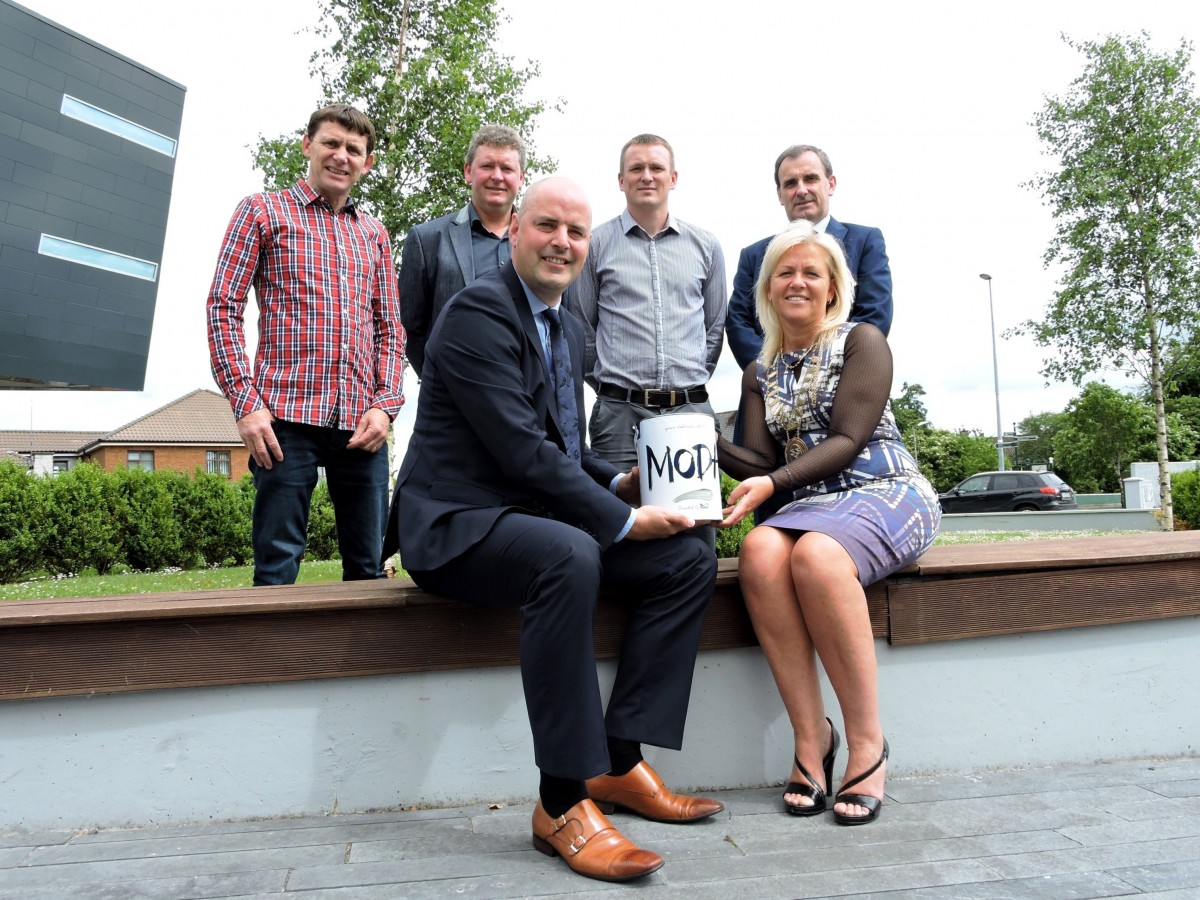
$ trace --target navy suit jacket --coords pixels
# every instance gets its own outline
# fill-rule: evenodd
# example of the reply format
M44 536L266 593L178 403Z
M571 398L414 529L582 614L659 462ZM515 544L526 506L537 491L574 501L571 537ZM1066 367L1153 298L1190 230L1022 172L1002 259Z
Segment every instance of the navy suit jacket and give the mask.
M609 546L628 521L631 508L607 489L618 470L581 443L582 465L572 462L565 453L553 383L546 367L538 331L525 294L511 262L471 283L447 304L426 342L425 366L414 431L397 480L384 547L385 560L398 546L405 569L430 571L451 562L485 536L501 513L515 509L571 523L590 533L603 549ZM570 314L561 317L571 351L578 409L583 411L582 368L585 348L581 324Z
M856 282L855 301L849 320L859 322L870 322L887 336L893 316L892 281L883 236L879 229L855 224L844 224L831 217L826 232L838 239L844 249L848 266ZM739 365L743 370L757 357L761 349L762 330L755 309L755 288L767 246L775 235L771 235L745 248L741 252L727 313L726 332L730 346Z
M404 244L398 278L401 308L401 320L407 335L406 356L412 369L421 377L425 359L425 346L438 315L450 298L475 278L469 209L466 205L458 211L411 228Z

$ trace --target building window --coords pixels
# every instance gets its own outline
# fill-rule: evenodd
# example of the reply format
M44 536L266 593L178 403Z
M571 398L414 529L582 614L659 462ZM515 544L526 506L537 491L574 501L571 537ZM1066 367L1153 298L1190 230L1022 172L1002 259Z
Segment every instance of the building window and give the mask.
M159 133L78 99L64 94L60 110L61 114L93 126L173 158L176 150L176 141Z
M40 238L38 249L39 254L153 282L157 279L158 264L153 262L43 233Z
M220 450L218 451L206 451L206 471L210 474L217 474L229 477L231 473L231 455L229 450Z
M154 451L150 450L131 450L127 452L127 468L140 468L150 472L154 471Z
M70 458L66 457L54 457L52 464L52 473L56 475L62 473L69 471L72 467Z

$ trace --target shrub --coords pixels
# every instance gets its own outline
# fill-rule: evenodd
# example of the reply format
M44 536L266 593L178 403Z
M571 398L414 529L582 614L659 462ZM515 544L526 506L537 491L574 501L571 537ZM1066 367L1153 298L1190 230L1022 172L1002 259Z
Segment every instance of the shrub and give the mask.
M316 560L331 560L340 559L334 511L326 480L321 480L313 492L309 515L305 559Z
M718 558L735 558L739 555L742 542L745 536L755 525L752 514L737 525L729 528L717 528L717 544L716 549ZM738 483L728 476L722 473L721 478L723 506L728 506L729 494Z
M1171 476L1172 488L1172 502L1176 529L1200 529L1200 470L1192 470L1176 473Z
M42 567L41 550L45 540L44 526L45 480L8 461L1 461L0 466L0 582L12 581Z
M176 513L183 531L185 556L195 562L203 561L209 565L221 565L228 560L240 565L251 557L251 515L253 491L251 482L251 503L244 504L241 486L222 476L205 472L198 468L190 479L180 474L175 476L171 485L175 495Z
M190 562L194 565L196 556L185 556L181 525L176 514L175 497L167 482L176 480L175 473L149 472L140 468L120 468L111 474L123 503L122 542L125 562L134 570L155 571L168 567L185 567Z
M77 573L90 566L99 574L106 574L114 564L122 560L123 545L122 532L126 511L115 479L94 465L86 463L48 479L46 522L47 526L43 564L53 574Z

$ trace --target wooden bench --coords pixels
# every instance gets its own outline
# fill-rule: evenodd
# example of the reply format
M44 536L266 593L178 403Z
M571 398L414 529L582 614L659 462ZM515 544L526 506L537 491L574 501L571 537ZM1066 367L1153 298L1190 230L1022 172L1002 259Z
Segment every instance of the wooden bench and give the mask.
M510 665L518 663L519 612L476 608L426 594L403 580L0 603L0 701L184 687L318 679ZM936 547L911 567L867 589L873 632L895 646L1200 614L1200 531ZM737 585L737 560L721 560L713 601L702 632L702 651L754 646L756 642ZM599 658L617 655L626 618L618 602L603 602L597 617L596 645Z

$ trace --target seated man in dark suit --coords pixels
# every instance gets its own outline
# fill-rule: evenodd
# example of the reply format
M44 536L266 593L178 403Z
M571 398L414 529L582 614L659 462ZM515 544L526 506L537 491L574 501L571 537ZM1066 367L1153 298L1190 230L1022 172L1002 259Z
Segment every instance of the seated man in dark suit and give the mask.
M829 158L823 150L810 145L795 145L784 150L775 161L775 184L778 197L790 220L806 219L819 231L831 234L842 244L850 271L855 280L855 301L849 320L874 324L887 336L892 320L892 280L883 237L878 228L840 222L830 216L829 203L837 184ZM774 234L742 249L726 316L726 336L739 366L743 369L756 359L761 348L762 331L755 309L755 287L766 248Z
M534 847L548 854L558 853L578 873L614 882L646 875L662 866L661 858L634 845L614 829L600 809L618 806L659 822L697 821L724 809L718 801L673 794L641 757L641 743L680 748L702 619L713 589L717 561L704 540L688 532L692 518L652 506L633 507L639 493L636 471L624 475L584 444L580 421L584 340L581 323L558 310L562 292L580 275L590 239L591 210L581 188L566 179L550 178L532 186L510 226L512 262L469 285L449 301L428 339L416 423L393 498L385 556L399 547L405 568L422 589L476 605L521 607L521 673L541 782L532 824ZM602 706L593 650L593 615L601 587L617 588L629 610L629 625L606 713Z

